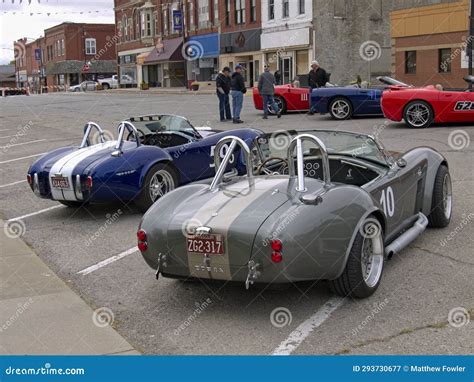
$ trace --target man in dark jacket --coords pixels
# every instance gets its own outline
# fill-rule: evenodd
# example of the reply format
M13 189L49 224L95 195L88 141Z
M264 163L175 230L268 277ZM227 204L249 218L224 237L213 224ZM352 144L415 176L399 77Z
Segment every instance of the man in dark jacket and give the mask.
M312 61L311 69L308 75L308 82L310 89L309 91L310 109L308 113L309 115L313 115L314 113L315 106L312 101L311 95L313 89L323 87L327 84L327 73L324 69L320 67L318 61L314 60L316 61Z
M219 105L220 121L225 122L232 119L229 96L230 90L230 73L231 71L229 67L224 67L222 71L218 75L216 79L216 90L217 96L219 100Z
M241 73L243 68L240 64L235 67L235 71L232 75L231 86L232 104L233 110L232 109L233 119L233 123L244 123L240 118L240 114L242 109L243 103L243 96L246 92L245 81Z
M274 75L270 72L268 64L264 68L264 73L261 74L258 83L258 87L259 93L263 99L263 105L264 119L267 119L270 106L273 110L273 112L277 114L278 118L282 117L278 106L274 100L274 91L275 79Z

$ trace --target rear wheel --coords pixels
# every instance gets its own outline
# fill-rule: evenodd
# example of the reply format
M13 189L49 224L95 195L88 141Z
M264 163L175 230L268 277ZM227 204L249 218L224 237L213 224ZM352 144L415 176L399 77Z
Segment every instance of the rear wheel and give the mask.
M404 119L407 125L412 128L425 128L430 126L433 122L434 118L434 114L432 109L430 105L426 102L417 100L409 103L406 107L404 111Z
M135 202L141 210L145 211L157 200L162 196L176 188L179 185L175 171L168 164L158 163L149 170L146 176L139 195Z
M329 108L329 112L333 119L338 120L345 120L351 118L353 113L353 108L351 102L347 98L341 97L337 97L330 102Z
M106 90L110 89L110 85L107 83L103 83L102 86L103 89Z
M383 271L384 261L384 250L383 235L381 227L377 220L373 217L369 217L358 231L347 260L346 267L341 275L338 279L329 281L332 291L342 296L348 296L356 298L363 298L368 297L374 293L380 284Z
M441 165L438 170L434 183L432 199L432 206L431 211L428 217L429 225L430 227L441 228L448 226L451 218L452 210L452 187L451 180L448 168L444 165Z

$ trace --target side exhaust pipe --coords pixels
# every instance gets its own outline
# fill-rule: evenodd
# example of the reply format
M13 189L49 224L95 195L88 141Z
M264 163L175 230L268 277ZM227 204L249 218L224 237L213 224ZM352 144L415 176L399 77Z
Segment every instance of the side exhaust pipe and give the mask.
M413 226L406 231L389 245L385 249L385 254L387 258L391 258L394 254L399 252L407 246L413 241L422 233L424 232L428 224L428 219L424 214L420 212L416 221Z

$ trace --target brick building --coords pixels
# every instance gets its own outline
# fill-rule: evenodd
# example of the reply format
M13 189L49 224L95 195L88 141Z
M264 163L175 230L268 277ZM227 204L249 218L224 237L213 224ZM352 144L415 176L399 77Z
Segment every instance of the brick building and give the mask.
M440 84L447 88L465 88L466 84L463 80L464 76L468 74L468 63L466 57L466 52L469 24L468 12L469 8L468 0L464 0L451 3L395 11L391 13L391 35L393 43L392 56L392 72L401 81L418 86Z
M115 28L114 24L91 24L66 22L44 30L44 36L28 43L25 39L15 41L17 82L20 87L27 86L34 91L39 89L39 84L50 88L65 87L77 84L85 80L94 80L116 74L116 67Z

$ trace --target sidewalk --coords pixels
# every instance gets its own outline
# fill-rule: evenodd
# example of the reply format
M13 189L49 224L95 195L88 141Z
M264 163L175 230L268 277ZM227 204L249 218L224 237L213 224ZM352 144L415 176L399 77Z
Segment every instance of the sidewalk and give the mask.
M4 221L0 219L2 227L0 234L0 354L46 354L50 355L65 354L140 354L109 325L113 320L113 313L105 307L93 310L45 265L41 259L19 238L11 238Z
M184 88L150 88L147 90L142 90L138 88L120 88L118 89L112 89L104 91L117 94L160 94L167 95L171 94L176 95L174 94L183 95L207 95L216 93L216 88L208 88L196 91L192 91Z

